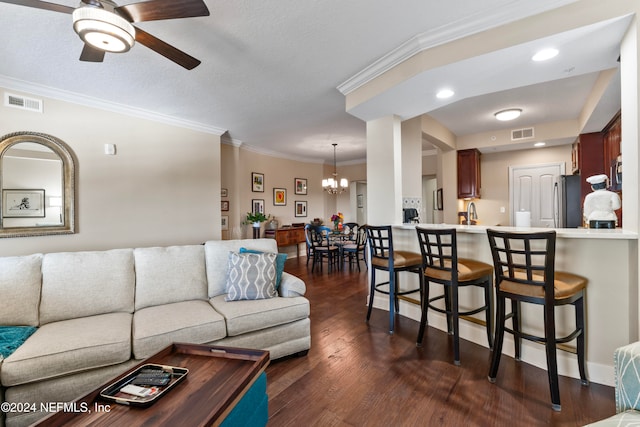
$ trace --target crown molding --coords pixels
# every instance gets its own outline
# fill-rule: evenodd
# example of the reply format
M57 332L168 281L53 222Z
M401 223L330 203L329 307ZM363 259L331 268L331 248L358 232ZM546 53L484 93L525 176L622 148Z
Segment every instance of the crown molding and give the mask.
M229 137L224 136L220 139L222 144L230 145L234 147L242 149L255 153L268 156L277 158L308 163L312 163L321 164L325 161L316 159L308 158L297 156L293 156L288 154L266 149L252 145L250 145L240 140Z
M441 45L493 28L572 3L579 0L553 0L532 2L525 0L520 0L495 8L489 13L485 10L451 23L437 27L414 37L382 57L338 86L337 88L343 95L347 95L415 55L425 50Z
M50 98L75 104L117 113L129 116L153 121L188 129L216 135L220 137L228 130L196 122L182 119L122 104L107 101L73 92L58 89L17 79L10 77L0 75L0 86L9 89L24 92L35 95Z

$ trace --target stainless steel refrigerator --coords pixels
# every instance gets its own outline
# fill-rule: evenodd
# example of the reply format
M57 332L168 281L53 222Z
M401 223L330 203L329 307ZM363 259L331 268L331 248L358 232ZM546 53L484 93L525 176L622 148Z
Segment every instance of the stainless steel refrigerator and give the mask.
M581 227L583 223L582 214L581 183L581 179L580 175L562 175L560 183L561 185L561 191L559 196L560 202L560 228L574 228Z

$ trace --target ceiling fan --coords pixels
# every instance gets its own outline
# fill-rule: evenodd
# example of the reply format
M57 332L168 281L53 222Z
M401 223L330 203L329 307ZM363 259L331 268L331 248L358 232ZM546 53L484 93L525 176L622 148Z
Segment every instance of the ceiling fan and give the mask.
M132 25L137 22L205 16L209 16L209 11L203 0L154 0L118 6L110 0L83 0L78 8L36 0L0 0L0 2L71 14L73 19L73 27L76 32L85 43L80 57L80 61L97 62L102 62L106 52L127 52L137 42L151 49L187 69L191 70L200 64L199 60L187 54L150 34Z

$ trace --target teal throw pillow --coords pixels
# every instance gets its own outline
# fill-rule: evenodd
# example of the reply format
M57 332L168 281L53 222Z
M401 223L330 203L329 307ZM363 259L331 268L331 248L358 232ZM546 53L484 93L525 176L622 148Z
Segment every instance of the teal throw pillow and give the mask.
M287 254L281 253L277 253L276 264L276 282L275 286L277 291L280 286L282 278L282 274L284 270L285 263L287 259ZM241 247L238 253L255 253L257 254L265 252L261 251Z
M276 269L275 265L276 258L276 254L264 253L258 254L229 252L227 280L226 287L227 295L224 301L254 300L272 298L277 296L277 292L275 288L276 274Z

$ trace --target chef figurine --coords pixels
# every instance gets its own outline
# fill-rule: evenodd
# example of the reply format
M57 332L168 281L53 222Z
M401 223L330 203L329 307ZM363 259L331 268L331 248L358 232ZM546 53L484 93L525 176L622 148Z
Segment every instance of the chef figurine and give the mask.
M590 183L593 192L585 196L583 216L590 228L615 228L617 217L614 211L621 208L621 202L617 193L606 190L607 175L601 174L588 177L586 181Z

